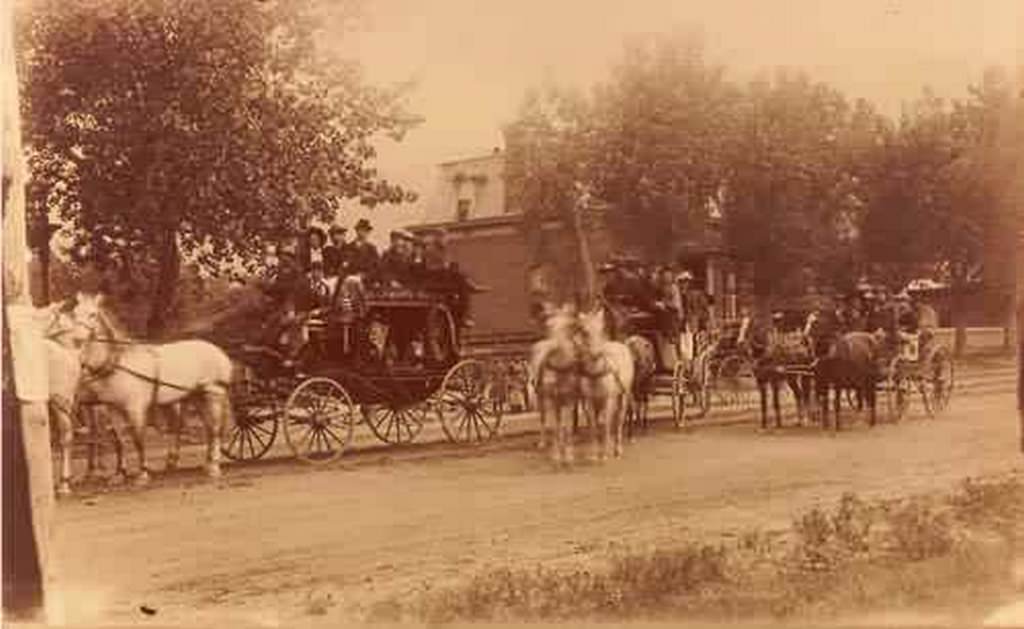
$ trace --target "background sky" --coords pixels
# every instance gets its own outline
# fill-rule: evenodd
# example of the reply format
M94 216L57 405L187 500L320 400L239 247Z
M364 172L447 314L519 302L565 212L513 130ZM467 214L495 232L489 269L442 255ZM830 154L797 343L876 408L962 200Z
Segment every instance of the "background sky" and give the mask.
M484 153L502 144L501 126L513 117L526 90L547 80L586 87L605 77L629 36L693 29L703 33L710 59L725 65L734 79L742 80L760 71L781 67L797 68L844 91L848 97L867 97L888 113L898 114L901 102L915 98L927 85L941 96L956 97L991 64L1013 66L1024 57L1020 43L1024 9L1023 0L409 0L366 0L359 31L338 34L334 42L343 53L361 60L369 81L386 83L414 79L417 85L409 100L410 109L426 119L400 143L381 141L379 163L381 173L420 192L420 202L402 209L379 209L369 214L382 237L390 226L420 221L432 200L437 162Z

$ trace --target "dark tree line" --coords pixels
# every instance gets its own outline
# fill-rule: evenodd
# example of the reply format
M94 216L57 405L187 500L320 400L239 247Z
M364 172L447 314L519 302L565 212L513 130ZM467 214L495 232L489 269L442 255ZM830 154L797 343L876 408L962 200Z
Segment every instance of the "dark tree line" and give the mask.
M119 283L135 284L149 303L149 333L160 333L175 298L184 260L212 270L253 263L265 245L305 219L329 220L345 202L367 205L408 200L411 193L381 178L372 166L375 139L385 134L398 138L416 121L403 110L403 89L374 87L364 81L355 62L325 57L318 40L324 20L344 20L342 5L303 0L284 2L160 0L41 0L19 16L26 137L31 162L30 209L39 217L55 212L72 228L73 253L118 270Z
M865 273L895 285L926 274L961 287L982 264L986 248L1003 247L1007 269L988 269L1002 288L1012 287L1012 229L1002 201L1012 182L1016 158L1006 122L1021 113L1009 76L993 69L959 98L944 101L925 91L896 118L884 115L867 99L852 100L833 87L798 72L780 71L743 84L729 79L724 68L709 62L699 41L686 37L661 37L631 43L609 77L584 94L550 86L527 94L517 119L506 128L510 200L527 214L527 234L533 233L541 218L569 217L573 207L569 193L575 183L592 190L596 201L608 207L617 239L655 261L672 262L678 241L706 229L711 205L720 211L725 244L755 269L755 291L762 295L798 295L810 283L846 291Z

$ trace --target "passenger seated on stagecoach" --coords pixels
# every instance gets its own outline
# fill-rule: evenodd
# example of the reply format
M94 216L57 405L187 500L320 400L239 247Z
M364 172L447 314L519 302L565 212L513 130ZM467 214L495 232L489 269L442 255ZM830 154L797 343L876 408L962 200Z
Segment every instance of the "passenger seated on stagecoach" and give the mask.
M313 264L318 263L323 266L325 261L324 256L324 248L326 244L326 234L323 229L314 226L308 228L305 237L305 246L300 247L299 251L302 268L307 272L311 269Z
M368 240L373 228L368 219L362 218L355 225L356 238L349 246L349 274L361 276L365 282L368 280L373 281L377 274L379 269L380 258L376 247Z
M670 267L662 267L656 270L655 281L655 300L654 304L657 328L663 341L658 349L662 368L669 368L674 360L685 358L681 355L680 336L681 326L680 313L682 309L682 297L675 279L675 272ZM668 358L670 352L673 358Z
M346 240L347 229L340 225L333 225L329 231L329 243L323 249L323 260L326 275L342 278L348 276L349 258L349 246Z
M424 239L420 236L416 235L412 235L412 250L410 262L411 274L416 285L421 285L425 271L425 258L426 244Z
M394 288L404 287L413 289L412 266L412 234L404 230L393 230L390 234L391 244L381 257L380 264L380 278L384 285Z
M307 311L319 310L330 306L338 280L334 277L325 277L323 262L313 262L307 275L307 290L304 296L305 301L303 305Z
M485 289L474 282L462 272L457 263L448 259L448 253L445 240L446 234L440 230L435 230L427 234L428 238L425 244L421 284L424 290L442 295L456 319L456 323L460 329L474 326L469 316L470 298L473 293L481 292Z

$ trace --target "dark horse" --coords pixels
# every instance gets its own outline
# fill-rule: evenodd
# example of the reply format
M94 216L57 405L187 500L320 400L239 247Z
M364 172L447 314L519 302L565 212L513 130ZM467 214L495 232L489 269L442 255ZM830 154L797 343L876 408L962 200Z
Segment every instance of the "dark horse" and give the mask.
M820 407L824 428L829 426L829 394L833 393L833 404L835 415L833 427L837 432L841 427L840 416L841 392L845 390L853 391L859 400L867 405L870 415L869 424L873 427L876 422L876 387L881 374L878 367L882 346L882 339L878 335L866 332L850 332L838 336L824 355L818 358L815 370L815 391Z
M812 357L810 349L805 343L782 342L770 340L768 331L763 328L755 332L754 356L755 360L753 372L758 389L761 407L761 429L768 429L768 394L771 393L776 428L782 428L780 401L780 389L784 382L793 393L796 403L798 419L802 422L809 407L812 378L811 370ZM792 321L784 321L779 332L791 336L797 333Z

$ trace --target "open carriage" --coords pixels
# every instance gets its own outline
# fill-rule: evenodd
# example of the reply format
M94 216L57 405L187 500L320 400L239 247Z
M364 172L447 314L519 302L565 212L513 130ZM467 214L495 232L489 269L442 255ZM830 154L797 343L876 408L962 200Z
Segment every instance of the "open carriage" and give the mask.
M929 333L901 333L896 344L885 357L885 364L880 387L885 395L887 413L890 420L897 421L904 417L909 407L913 392L917 391L925 411L929 416L934 417L945 410L949 405L955 386L954 364L951 350Z
M341 456L352 441L356 426L363 423L379 440L397 445L414 441L427 426L438 423L450 442L471 444L487 441L497 434L501 419L501 404L493 404L484 363L473 359L460 359L459 329L443 294L405 290L379 290L363 292L355 305L338 290L334 302L305 320L302 345L293 362L274 349L240 342L230 344L228 349L236 363L236 380L232 394L235 423L224 441L223 453L232 460L255 460L267 454L281 433L295 456L310 463L330 462Z
M679 358L683 351L680 338L673 338L659 322L658 314L606 300L604 306L615 322L616 337L624 338L631 335L638 335L648 340L654 349L655 357L655 372L648 395L668 395L671 400L673 421L677 427L682 426L686 420L705 416L710 408L708 365L709 347L705 335L698 333L692 341L691 360L682 362Z

